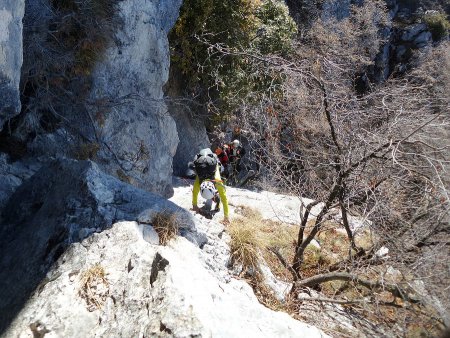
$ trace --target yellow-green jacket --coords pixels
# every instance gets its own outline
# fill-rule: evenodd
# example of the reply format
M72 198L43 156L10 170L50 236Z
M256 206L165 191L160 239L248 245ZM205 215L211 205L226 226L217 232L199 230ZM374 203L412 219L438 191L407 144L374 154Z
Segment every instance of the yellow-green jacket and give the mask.
M214 180L211 180L214 184L219 194L222 205L223 205L224 217L228 217L229 210L228 205L226 194L225 187L222 180L221 179L220 173L220 169L221 168L217 167ZM200 191L200 183L201 183L198 176L196 176L196 177L193 188L192 201L193 206L197 206L198 200L198 194Z

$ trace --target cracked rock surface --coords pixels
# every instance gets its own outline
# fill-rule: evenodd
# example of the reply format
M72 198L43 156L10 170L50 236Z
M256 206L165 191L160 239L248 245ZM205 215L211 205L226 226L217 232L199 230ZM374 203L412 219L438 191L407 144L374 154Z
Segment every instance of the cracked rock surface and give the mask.
M227 268L229 253L226 234L220 222L195 216L171 202L153 194L134 188L103 173L92 162L63 160L43 168L16 191L9 201L5 217L8 222L2 229L1 288L1 301L2 335L8 337L172 337L326 337L319 329L295 320L285 313L272 311L258 302L250 286L243 281L233 278ZM157 245L157 234L151 231L151 213L168 209L178 212L183 225L181 235L171 240L167 246Z

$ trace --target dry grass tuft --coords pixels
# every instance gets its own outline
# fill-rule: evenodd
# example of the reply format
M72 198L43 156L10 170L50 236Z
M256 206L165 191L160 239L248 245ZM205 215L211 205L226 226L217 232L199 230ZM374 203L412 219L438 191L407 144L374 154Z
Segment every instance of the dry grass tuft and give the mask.
M168 242L179 234L180 223L180 219L179 215L175 212L164 210L166 211L159 212L154 215L151 222L154 229L157 233L159 237L159 245L167 245Z
M239 206L236 211L238 213L243 217L248 219L248 221L254 221L259 222L262 220L262 216L260 212L258 210L245 206Z
M127 175L125 173L122 169L117 169L116 172L117 176L121 181L126 183L131 184L131 178Z
M103 267L99 264L97 264L82 273L80 278L81 282L81 286L79 291L79 295L86 301L87 307L89 311L94 311L101 308L105 301L109 293L109 284L106 278L106 274Z
M243 265L243 270L249 269L256 270L258 269L259 253L260 249L264 246L259 235L259 231L254 223L247 223L244 219L238 218L228 228L228 232L231 238L230 246L232 262L235 263L239 263Z
M76 150L75 149L74 157L78 160L83 160L94 159L96 156L101 146L97 143L93 142L91 143L86 143L80 144Z
M291 257L295 243L295 238L296 228L292 226L286 225L276 222L263 220L261 215L258 211L245 207L239 207L239 214L242 216L234 219L232 224L227 229L231 239L230 246L233 265L234 263L242 264L243 269L242 273L254 290L255 294L260 302L266 306L274 310L292 313L290 309L293 303L288 300L281 302L277 299L274 293L265 283L259 267L260 262L264 260L275 275L281 279L287 281L292 278L287 270L283 267L275 256L271 253L270 248L277 248L286 257Z
M239 213L241 217L235 219L232 224L228 229L231 239L230 247L233 261L241 263L244 268L250 268L257 269L258 263L260 256L265 260L271 270L277 277L287 281L290 279L290 274L280 263L269 249L276 248L289 261L292 257L296 239L297 227L263 219L260 213L256 210L246 207L239 207Z

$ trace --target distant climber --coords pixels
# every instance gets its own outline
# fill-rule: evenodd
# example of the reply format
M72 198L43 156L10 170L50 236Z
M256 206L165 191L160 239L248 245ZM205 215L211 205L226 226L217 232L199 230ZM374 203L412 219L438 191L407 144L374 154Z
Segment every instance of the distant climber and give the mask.
M195 157L193 162L195 167L196 176L193 188L192 199L193 210L197 212L201 211L197 204L198 204L198 194L203 187L203 195L207 200L207 202L216 202L215 211L220 211L220 201L223 205L224 219L224 223L229 223L229 215L228 204L225 187L221 178L218 157L208 148L201 150Z
M225 146L221 147L220 146L215 149L215 153L217 156L223 169L223 172L221 169L221 175L226 178L227 176L228 178L229 170L229 159L226 150L228 149L228 145L223 145Z
M230 171L230 176L237 177L238 175L241 170L241 161L242 157L246 154L245 148L243 148L239 140L236 139L232 141L232 142L229 146L228 156L230 165L231 166Z

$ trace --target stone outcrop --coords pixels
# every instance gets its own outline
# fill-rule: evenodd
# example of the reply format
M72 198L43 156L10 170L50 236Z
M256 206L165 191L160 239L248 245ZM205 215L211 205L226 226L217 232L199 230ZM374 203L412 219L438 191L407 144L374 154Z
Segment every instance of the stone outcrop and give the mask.
M35 162L22 162L18 161L13 163L11 163L8 155L0 153L0 213L10 197L14 192L22 183L33 175L39 168L39 163ZM1 225L1 219L0 222Z
M87 238L80 243L73 244L62 256L27 304L6 332L6 336L23 336L44 331L53 336L70 337L115 336L130 337L327 337L322 332L315 328L295 320L284 313L272 311L258 303L249 285L242 281L231 279L227 281L218 279L205 263L201 250L183 238L174 239L167 248L153 245L144 240L135 222L122 222L116 224L110 229ZM94 279L97 266L104 272L104 278ZM94 276L86 285L83 278L89 273ZM89 286L90 293L85 292Z
M428 30L427 24L420 23L409 26L405 28L401 35L400 42L408 44L413 48L422 48L426 46L431 43L432 39L432 34Z
M13 193L4 212L4 224L0 231L0 333L7 337L26 336L85 337L95 336L162 337L328 337L319 330L294 319L285 313L272 311L259 303L250 286L242 280L233 279L228 270L229 250L226 241L228 237L220 223L195 216L157 195L135 188L101 172L96 164L89 161L58 160L42 168ZM181 228L181 236L174 239L165 247L158 245L158 236L151 227L152 215L161 210L177 211Z
M169 65L169 53L167 33L176 21L181 0L163 1L139 0L112 1L115 5L107 8L114 10L107 21L98 22L98 30L103 29L106 37L102 43L98 42L98 52L95 56L95 63L83 64L82 71L78 70L77 51L56 43L54 39L81 39L81 44L86 42L73 32L74 23L81 14L74 8L73 17L65 14L72 10L65 5L48 0L27 0L24 21L24 63L22 69L22 89L26 98L27 111L15 120L9 137L20 140L27 148L26 157L54 158L66 157L95 160L104 171L138 187L167 197L171 195L172 160L177 148L178 136L174 120L167 112L162 88L167 80ZM61 34L56 38L50 33L56 26ZM51 88L44 89L47 79ZM76 67L68 67L74 62ZM59 95L62 91L67 97ZM83 31L80 35L89 34Z
M89 161L59 160L41 168L38 172L20 186L11 197L3 211L3 221L0 230L0 328L5 328L8 322L23 305L29 296L44 279L49 270L71 243L79 242L93 233L104 230L118 220L136 221L143 224L150 224L154 213L164 210L177 212L183 225L181 233L199 246L205 243L206 237L196 232L189 213L155 194L138 189L100 171L97 165Z
M21 108L19 92L20 72L22 64L22 20L24 13L24 0L3 0L0 5L0 130L2 130L4 123L10 118L19 113Z
M103 61L97 65L93 75L94 82L91 96L92 102L109 102L108 111L102 118L102 122L97 124L98 128L97 136L101 138L101 148L98 154L100 166L113 175L126 176L131 183L139 187L167 196L171 194L172 159L175 154L178 142L178 137L174 120L169 115L164 101L162 88L168 78L169 62L169 54L167 34L177 18L181 0L159 2L144 0L136 1L126 0L118 3L118 14L123 21L122 28L116 33L115 44L107 50ZM97 112L96 108L92 109L93 117Z

